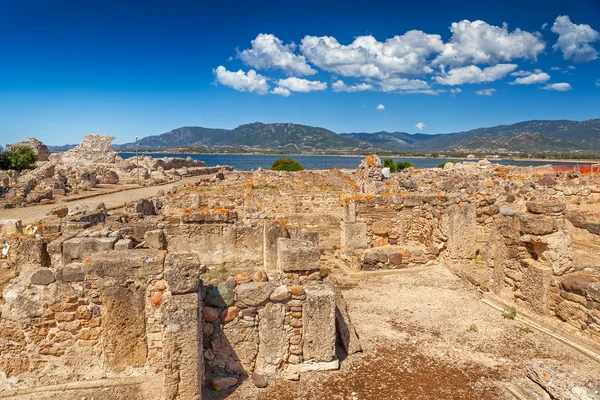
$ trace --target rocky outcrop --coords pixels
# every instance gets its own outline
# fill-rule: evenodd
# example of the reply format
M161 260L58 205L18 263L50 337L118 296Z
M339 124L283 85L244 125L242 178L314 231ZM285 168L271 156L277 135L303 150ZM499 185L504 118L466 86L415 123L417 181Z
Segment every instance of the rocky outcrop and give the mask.
M33 137L26 141L19 142L9 145L9 149L16 147L21 147L23 146L32 148L38 157L38 161L49 161L49 151L47 146L40 141Z
M72 149L65 152L53 155L52 159L65 163L75 164L88 163L95 163L112 164L122 160L116 151L111 149L111 144L115 137L106 135L95 134L85 136L84 140L77 146Z

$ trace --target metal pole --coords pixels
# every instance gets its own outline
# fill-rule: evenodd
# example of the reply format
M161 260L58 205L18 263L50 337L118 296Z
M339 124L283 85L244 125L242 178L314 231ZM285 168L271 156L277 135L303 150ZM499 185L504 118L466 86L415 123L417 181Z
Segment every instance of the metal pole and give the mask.
M135 137L136 143L135 141L136 149L136 157L137 181L138 185L140 183L139 168L139 164L138 147L138 136Z

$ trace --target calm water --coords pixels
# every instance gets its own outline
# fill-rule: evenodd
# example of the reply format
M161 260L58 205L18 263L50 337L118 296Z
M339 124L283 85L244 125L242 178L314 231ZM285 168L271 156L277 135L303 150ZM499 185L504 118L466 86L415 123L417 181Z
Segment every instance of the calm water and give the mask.
M282 157L289 157L294 159L301 163L305 169L313 170L339 168L340 169L352 169L357 168L363 156L334 156L286 155L250 155L238 154L234 155L224 154L174 154L162 153L160 154L143 154L155 157L185 157L190 156L191 158L204 161L208 166L229 165L238 170L254 170L259 168L268 169L275 160ZM409 162L417 168L430 168L437 167L439 164L449 160L440 158L394 158L394 162L403 161ZM545 161L541 162L535 161L523 161L501 160L496 162L503 165L526 166L535 166L551 164L556 165L571 164L573 163ZM136 153L120 153L123 158L127 158L134 157Z

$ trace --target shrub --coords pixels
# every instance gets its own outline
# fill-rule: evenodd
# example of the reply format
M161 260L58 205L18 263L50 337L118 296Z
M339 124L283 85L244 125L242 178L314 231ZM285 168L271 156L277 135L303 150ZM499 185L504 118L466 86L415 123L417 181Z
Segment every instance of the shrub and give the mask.
M394 159L389 158L385 158L387 159L384 159L383 166L385 168L389 168L390 170L390 172L397 172L396 165L393 160Z
M476 324L472 324L468 327L467 331L472 332L478 332L478 328Z
M405 169L413 167L413 166L411 163L407 162L398 162L396 165L396 171L401 171Z
M502 316L507 319L511 319L511 320L515 319L516 315L517 315L517 311L515 307L506 307L502 312Z
M275 161L271 166L271 170L278 171L300 171L304 170L301 164L294 160L290 158L280 158Z
M20 171L27 169L33 169L38 158L37 154L35 152L31 147L25 146L16 146L9 149L7 153L9 161L10 168L15 170Z
M8 152L4 151L4 150L1 145L0 148L0 170L6 170L10 169L10 161L8 157Z

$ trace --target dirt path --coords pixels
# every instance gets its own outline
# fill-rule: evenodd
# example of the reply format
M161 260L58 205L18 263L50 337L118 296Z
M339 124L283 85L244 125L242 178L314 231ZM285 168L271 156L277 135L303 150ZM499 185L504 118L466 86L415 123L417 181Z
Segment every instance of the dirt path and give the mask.
M32 223L41 219L53 208L61 204L67 204L70 206L77 204L84 204L93 207L102 202L109 208L118 207L129 201L152 197L160 190L167 190L175 186L196 181L199 177L189 177L179 181L160 186L143 187L114 193L102 194L94 197L66 203L63 199L68 199L68 197L60 198L55 204L39 205L21 208L11 209L0 209L0 220L11 219L21 219L24 225Z
M517 321L503 318L499 312L484 304L476 289L453 275L445 267L440 267L393 276L383 276L347 281L342 286L353 322L361 338L364 353L343 360L341 370L303 375L299 382L280 381L264 390L256 389L248 380L231 393L225 394L207 389L204 397L209 400L223 399L338 400L439 399L512 399L503 388L503 382L513 382L523 376L523 369L537 359L551 358L592 377L600 375L600 366L575 350Z

